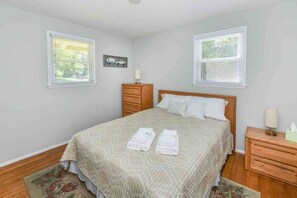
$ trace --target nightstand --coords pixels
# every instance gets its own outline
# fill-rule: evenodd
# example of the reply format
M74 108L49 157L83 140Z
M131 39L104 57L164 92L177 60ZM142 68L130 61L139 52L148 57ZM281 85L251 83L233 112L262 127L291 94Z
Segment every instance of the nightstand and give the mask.
M135 84L132 83L128 84L123 84L122 87L122 115L123 117L144 110L148 109L153 108L153 84Z
M285 133L277 133L277 136L269 136L265 134L265 129L254 128L249 126L246 131L245 144L246 148L245 153L245 168L252 171L258 172L258 173L278 179L293 185L297 185L297 143L285 140Z

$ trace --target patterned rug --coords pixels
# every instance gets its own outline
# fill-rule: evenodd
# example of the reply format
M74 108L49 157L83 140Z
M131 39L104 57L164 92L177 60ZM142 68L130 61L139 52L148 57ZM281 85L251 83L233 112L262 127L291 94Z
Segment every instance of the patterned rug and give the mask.
M30 198L92 198L97 197L91 193L86 187L84 182L80 181L80 179L76 175L66 171L59 164L55 164L57 165L52 166L30 175L25 177L24 179Z
M260 198L261 196L261 194L260 193L245 186L241 185L237 183L227 179L223 177L222 176L218 186L213 186L211 191L210 198Z
M58 164L42 170L25 177L24 179L29 194L31 198L96 198L86 187L84 182L80 181L78 177L74 174L67 172ZM212 187L210 198L260 198L260 193L234 182L229 180L222 177L219 186Z

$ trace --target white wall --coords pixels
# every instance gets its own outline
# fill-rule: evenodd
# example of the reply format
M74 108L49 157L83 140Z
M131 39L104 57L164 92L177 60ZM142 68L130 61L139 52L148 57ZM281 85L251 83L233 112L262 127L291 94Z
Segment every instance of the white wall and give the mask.
M121 37L86 27L12 8L0 4L0 163L10 160L46 147L51 146L70 139L72 135L81 130L106 121L120 117L121 113L121 83L125 82L129 82L133 80L131 61L131 41ZM74 88L64 88L50 89L46 87L47 81L47 60L46 31L49 30L90 38L96 40L96 64L97 86ZM130 64L127 69L119 68L105 68L102 64L102 54L107 54L123 56L128 56Z
M214 18L181 28L176 29L171 31L141 38L134 40L132 46L133 65L137 68L141 68L143 76L143 81L154 83L155 91L155 102L157 102L157 89L165 89L233 95L237 96L237 149L244 150L244 140L245 130L247 126L263 127L263 114L266 106L275 106L279 108L280 114L279 130L285 130L289 125L291 121L297 122L297 91L296 87L297 73L297 65L296 61L297 55L297 1L283 1L280 3L240 13ZM193 58L193 36L197 34L204 33L226 29L240 26L247 26L248 30L247 55L247 89L206 88L196 87L192 86Z

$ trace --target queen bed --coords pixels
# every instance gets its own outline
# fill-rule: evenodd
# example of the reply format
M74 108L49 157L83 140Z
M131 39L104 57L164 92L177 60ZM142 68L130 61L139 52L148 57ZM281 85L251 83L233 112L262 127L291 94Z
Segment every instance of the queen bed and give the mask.
M227 121L221 121L209 118L202 120L185 117L169 113L165 109L155 108L144 111L122 118L98 125L80 132L73 136L68 145L61 159L61 165L79 176L81 180L86 181L87 188L99 197L119 198L124 197L208 197L211 188L217 181L228 154L231 152L233 140L233 149L235 145L236 99L234 96L230 96L159 90L159 102L162 94L169 94L217 98L221 98L228 102L225 111ZM179 137L179 156L174 156L159 155L155 152L156 138L148 152L144 152L134 151L127 149L126 144L134 133L141 127L153 128L157 138L163 129L174 129L178 131Z

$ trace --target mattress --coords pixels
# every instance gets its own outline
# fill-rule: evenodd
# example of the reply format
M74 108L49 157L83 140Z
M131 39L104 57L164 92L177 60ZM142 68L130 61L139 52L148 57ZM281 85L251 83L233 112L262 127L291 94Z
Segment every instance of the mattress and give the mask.
M202 120L183 117L169 113L165 110L156 108L134 114L130 116L102 124L93 127L78 133L72 137L61 159L65 163L70 161L74 161L77 167L105 196L111 198L118 197L202 197L209 191L225 161L226 155L231 151L232 145L230 127L230 123L211 119ZM157 135L161 133L163 129L173 129L177 130L179 135L180 151L178 156L169 156L156 154L155 151L156 138L149 152L140 152L128 150L125 145L131 137L140 127L146 127L153 128Z

